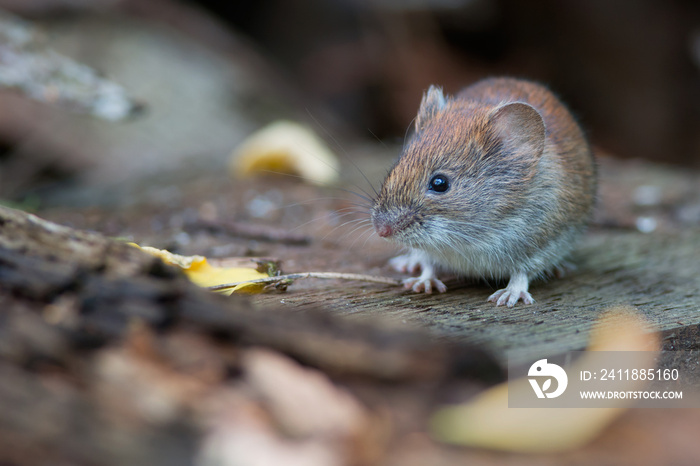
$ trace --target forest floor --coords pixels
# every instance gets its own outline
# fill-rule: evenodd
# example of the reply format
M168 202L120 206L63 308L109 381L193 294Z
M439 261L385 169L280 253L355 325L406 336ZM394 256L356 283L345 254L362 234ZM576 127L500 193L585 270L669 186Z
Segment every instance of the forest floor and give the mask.
M36 465L52 455L82 464L118 463L148 459L149 464L189 464L185 458L225 455L218 441L231 429L243 443L257 441L274 455L298 455L302 464L595 464L598 460L620 464L691 464L700 452L688 434L700 429L698 410L630 409L587 446L572 452L529 456L443 446L426 436L426 415L460 384L445 350L455 344L466 361L468 386L463 393L475 393L493 381L492 371L511 362L522 363L586 347L592 323L609 307L620 304L635 306L661 335L664 352L685 351L696 356L680 361L670 357L664 362L699 377L698 348L700 341L700 174L644 163L602 158L599 208L594 223L571 259L577 268L565 277L532 284L535 305L498 308L485 300L498 284L449 277L447 294L415 294L396 286L339 280L298 280L284 292L263 293L242 301L230 297L233 314L220 314L227 305L206 297L166 273L166 284L148 261L128 272L104 258L112 254L128 262L130 253L104 246L101 266L84 269L94 251L36 255L53 264L43 276L42 267L12 255L0 258L8 278L0 301L8 312L1 369L10 385L0 391L0 403L8 413L20 406L28 416L58 420L82 405L85 410L62 436L40 421L24 422L16 413L1 422L7 452L13 441L22 446L7 458ZM75 238L91 246L115 237L184 254L202 254L214 262L237 256L278 260L283 272L348 272L402 278L385 264L398 251L372 234L369 226L356 227L368 214L356 211L357 198L345 191L310 186L293 179L272 177L231 181L224 172L207 171L126 184L117 191L79 197L99 200L90 205L62 200L61 205L42 205L37 216L76 229L100 233L60 234L56 240L69 245ZM371 430L364 432L351 422L343 435L317 438L313 427L300 422L301 413L280 414L263 401L281 396L268 387L293 382L297 369L264 347L325 372L372 412ZM391 163L391 154L365 155L352 153L354 163L370 174L382 173ZM356 168L343 167L343 185L354 192L369 188ZM230 403L226 427L218 430L206 424L221 403ZM52 320L76 311L68 333L53 334ZM86 428L102 433L88 435L89 447L63 437L82 433ZM66 283L52 267L63 261L74 265ZM126 276L146 276L148 285L136 285ZM118 435L128 438L126 452L119 449ZM144 329L133 323L134 316L148 324ZM85 280L85 271L105 279ZM264 372L278 363L279 375ZM241 392L241 370L249 387ZM33 396L45 401L29 409ZM41 325L26 313L43 315ZM320 400L328 410L338 401ZM260 412L272 409L273 423ZM351 402L348 411L366 412ZM46 452L30 451L37 442ZM26 241L41 243L32 232ZM53 355L52 341L62 352ZM177 444L171 455L161 453ZM168 401L158 408L158 396ZM22 272L34 278L21 281Z

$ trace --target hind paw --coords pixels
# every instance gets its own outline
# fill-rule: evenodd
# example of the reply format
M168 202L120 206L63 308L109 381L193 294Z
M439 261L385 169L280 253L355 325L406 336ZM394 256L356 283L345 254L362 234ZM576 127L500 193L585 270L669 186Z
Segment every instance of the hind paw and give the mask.
M446 285L441 281L435 277L428 277L424 278L421 276L419 277L414 277L403 280L404 289L410 289L417 293L424 292L427 294L431 294L434 289L441 293L448 291Z

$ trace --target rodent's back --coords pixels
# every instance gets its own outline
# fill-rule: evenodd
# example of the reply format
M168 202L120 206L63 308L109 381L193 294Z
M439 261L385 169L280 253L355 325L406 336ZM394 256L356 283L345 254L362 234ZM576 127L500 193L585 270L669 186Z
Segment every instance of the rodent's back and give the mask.
M505 103L516 102L525 102L536 108L544 120L547 142L553 145L554 149L548 155L558 158L562 170L562 195L564 202L561 203L564 215L587 222L592 214L596 188L596 167L590 147L580 127L566 106L550 91L542 85L522 79L506 78L490 78L478 82L458 93L455 98L495 107Z

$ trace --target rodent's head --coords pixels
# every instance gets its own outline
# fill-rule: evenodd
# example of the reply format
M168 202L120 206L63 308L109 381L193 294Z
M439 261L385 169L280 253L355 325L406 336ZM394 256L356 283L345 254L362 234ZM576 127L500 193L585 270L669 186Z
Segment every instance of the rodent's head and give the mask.
M504 228L512 227L522 201L530 186L545 146L545 125L538 111L527 103L515 102L490 105L480 102L445 97L440 88L432 86L423 97L417 118L415 134L405 147L399 159L386 178L371 210L372 221L378 234L386 239L415 248L448 251L465 243L493 242Z

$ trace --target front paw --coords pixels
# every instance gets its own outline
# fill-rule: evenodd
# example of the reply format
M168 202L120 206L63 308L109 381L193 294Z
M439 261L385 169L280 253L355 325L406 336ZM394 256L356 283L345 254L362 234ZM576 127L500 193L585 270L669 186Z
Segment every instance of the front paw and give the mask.
M489 302L494 302L498 306L506 305L507 307L512 308L521 298L524 304L530 304L534 303L534 300L528 291L516 290L506 288L497 291L491 295L488 299Z
M446 292L447 288L442 281L434 277L411 277L402 281L405 289L409 289L417 293L424 292L427 294L431 294L435 288L440 293Z
M415 273L421 270L422 264L420 258L416 254L410 253L409 254L401 255L393 258L388 261L388 263L395 271L403 273Z

